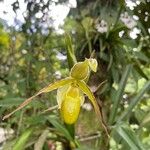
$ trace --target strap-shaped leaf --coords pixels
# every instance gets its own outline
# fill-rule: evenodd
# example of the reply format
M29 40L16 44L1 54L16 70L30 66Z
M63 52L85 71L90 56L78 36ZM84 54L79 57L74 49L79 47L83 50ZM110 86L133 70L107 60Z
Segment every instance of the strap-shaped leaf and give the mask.
M13 147L12 150L24 150L25 148L25 146L28 140L33 132L33 128L29 128L31 129L27 129L17 140L17 141Z
M138 137L137 137L135 132L133 132L131 128L126 124L121 123L123 124L118 124L114 129L121 137L129 146L132 150L145 150L144 146Z
M75 57L73 45L71 37L69 36L70 35L66 33L65 36L65 41L67 52L67 57L69 68L71 69L75 63L77 63L76 57Z
M150 90L150 81L148 82L147 82L141 90L140 92L139 90L139 92L134 98L130 100L132 102L128 105L130 106L124 111L120 117L119 116L118 122L122 120L130 114L131 114L132 111L135 106L141 101L143 96L146 92Z
M86 94L93 105L96 113L98 116L99 120L103 127L105 131L109 138L109 132L107 126L105 124L102 113L102 109L98 106L96 99L91 91L84 81L77 81L77 83L80 89Z
M46 93L54 90L60 87L73 82L74 79L70 78L65 78L67 79L63 79L51 84L50 84L46 87L40 90L38 93L27 99L21 104L18 106L20 107L18 107L13 111L7 115L6 114L3 118L3 120L9 117L17 111L21 109L31 102L33 99L34 98L43 93Z
M116 117L117 111L119 107L120 102L122 99L124 91L128 78L130 74L131 68L133 66L129 65L125 68L125 69L122 76L121 81L120 81L118 90L115 96L114 102L113 106L111 110L109 121L110 124L113 124Z

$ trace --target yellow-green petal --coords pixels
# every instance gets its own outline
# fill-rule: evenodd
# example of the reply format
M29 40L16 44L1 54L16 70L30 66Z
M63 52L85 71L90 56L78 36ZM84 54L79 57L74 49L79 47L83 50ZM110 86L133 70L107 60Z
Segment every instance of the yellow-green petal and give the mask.
M81 99L80 105L82 106L85 100L85 98L84 94L80 89L80 101Z
M8 114L3 117L3 120L9 117L17 111L21 109L31 102L33 99L34 98L43 93L49 92L54 90L67 84L69 84L73 82L75 80L71 78L65 78L67 79L63 79L54 83L51 84L40 90L38 93L27 99L21 104L20 103L19 108L18 106L15 110Z
M99 120L107 134L109 137L109 134L107 126L106 126L104 121L103 118L102 112L101 112L96 100L96 99L91 91L84 81L78 81L78 83L77 83L82 91L86 94L93 105L96 113L99 119Z
M61 107L61 105L65 95L66 95L66 91L67 91L70 85L71 84L68 84L60 88L58 88L57 93L57 99L58 109L62 108Z
M43 93L49 92L63 86L69 84L73 82L75 80L72 78L67 78L60 80L48 85L48 86L44 88L41 90L39 90Z
M98 64L96 59L90 58L88 59L87 59L91 70L95 72L97 72L97 68Z

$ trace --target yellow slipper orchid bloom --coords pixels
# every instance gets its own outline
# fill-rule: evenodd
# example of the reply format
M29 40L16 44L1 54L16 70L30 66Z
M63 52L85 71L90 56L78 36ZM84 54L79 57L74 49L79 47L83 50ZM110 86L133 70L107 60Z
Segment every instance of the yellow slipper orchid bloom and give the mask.
M69 124L73 124L77 121L80 110L81 105L84 103L84 94L87 95L87 96L93 105L94 108L96 113L98 116L99 120L107 134L109 137L108 130L108 129L104 122L104 120L102 114L101 109L98 105L96 100L93 94L88 86L85 82L85 81L88 76L90 72L90 69L95 72L97 71L97 63L96 59L88 58L90 59L85 59L85 61L76 63L72 68L70 72L70 76L67 78L57 81L54 83L50 84L44 88L39 91L38 93L27 99L18 107L13 111L7 115L6 114L3 118L3 120L9 117L17 111L23 108L24 107L34 99L32 98L34 98L43 93L45 93L58 89L57 92L57 97L58 107L60 110L60 112L61 116L65 123Z

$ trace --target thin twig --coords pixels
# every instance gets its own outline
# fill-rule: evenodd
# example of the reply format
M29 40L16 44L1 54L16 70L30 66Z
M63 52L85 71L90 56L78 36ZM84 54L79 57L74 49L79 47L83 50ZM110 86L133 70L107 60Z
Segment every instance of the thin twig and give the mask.
M97 133L91 134L89 135L77 136L76 137L78 140L84 142L82 141L87 141L99 138L101 135L98 131Z
M93 93L96 93L102 86L103 85L108 81L106 80L105 80L99 84Z
M52 111L58 109L58 105L54 105L56 106L53 106L43 111L42 114L47 112Z

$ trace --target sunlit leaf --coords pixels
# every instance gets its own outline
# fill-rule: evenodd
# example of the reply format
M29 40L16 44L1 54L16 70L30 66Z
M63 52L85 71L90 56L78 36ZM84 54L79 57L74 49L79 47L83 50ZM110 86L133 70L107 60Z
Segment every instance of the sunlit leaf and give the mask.
M147 114L146 115L142 121L141 124L141 126L143 126L147 124L148 125L149 124L150 126L150 112Z
M33 129L31 128L27 130L18 138L18 139L16 143L13 147L12 150L24 150L25 148L26 143L31 135L33 131Z
M76 56L75 58L74 50L71 37L70 38L69 34L66 34L65 37L65 43L67 47L67 57L70 70L76 62L77 64Z

